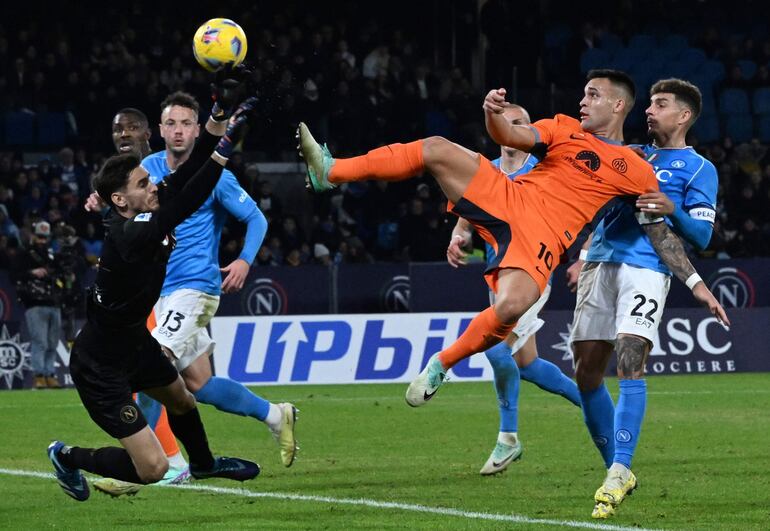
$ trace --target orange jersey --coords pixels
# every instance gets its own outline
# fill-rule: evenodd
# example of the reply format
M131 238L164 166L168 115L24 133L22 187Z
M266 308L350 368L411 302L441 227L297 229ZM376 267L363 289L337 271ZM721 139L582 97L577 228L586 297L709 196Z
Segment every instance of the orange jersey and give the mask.
M518 176L514 182L520 186L520 192L525 195L525 201L533 201L545 221L555 233L565 249L571 245L579 231L588 223L603 206L616 196L637 196L647 191L658 190L658 184L652 166L629 148L598 137L583 130L578 120L558 113L553 119L540 120L531 125L537 136L537 142L547 145L547 154L531 172Z
M631 149L605 141L582 130L579 121L559 114L554 119L541 120L532 125L538 136L537 142L548 146L547 154L534 169L511 180L495 166L482 156L477 171L457 205L447 205L452 212L470 221L495 252L495 258L490 264L485 274L492 291L497 291L497 271L502 268L518 268L528 272L543 292L553 270L578 233L606 203L617 196L636 196L648 190L658 190L658 185L652 167Z

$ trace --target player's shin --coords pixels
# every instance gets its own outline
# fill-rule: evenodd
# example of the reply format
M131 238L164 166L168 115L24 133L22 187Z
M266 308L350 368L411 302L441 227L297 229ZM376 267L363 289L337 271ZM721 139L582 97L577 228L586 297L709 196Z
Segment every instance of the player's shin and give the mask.
M445 369L449 369L460 361L476 353L485 351L505 339L514 327L515 323L508 324L501 322L496 313L494 307L490 307L477 315L470 323L468 327L452 345L439 353L438 358Z
M518 432L518 420L519 370L512 356L510 347L503 341L486 351L486 355L493 369L495 390L498 398L500 417L500 432L513 433Z
M533 383L542 389L552 393L561 395L580 408L580 395L576 383L568 377L554 364L548 361L538 357L525 367L521 367L520 371L521 375L521 379Z
M60 462L68 468L79 469L102 476L132 483L142 484L146 483L139 476L131 457L125 449L116 447L107 447L98 449L74 447L64 447L58 455Z
M214 458L210 450L206 434L197 407L181 415L175 415L168 411L169 423L173 432L179 439L187 451L191 467L194 466L199 469L207 470L213 467L214 463Z
M366 155L344 159L336 159L330 171L328 181L335 184L354 181L371 180L399 181L420 174L424 171L423 148L423 140L419 140L405 144L391 144L369 151Z
M615 449L613 462L621 464L630 469L633 456L638 440L646 407L646 383L645 379L631 380L621 379L619 383L620 393L614 417L614 427Z
M615 452L614 429L615 408L611 397L603 381L599 388L580 392L585 423L594 443L601 454L607 469L611 466Z

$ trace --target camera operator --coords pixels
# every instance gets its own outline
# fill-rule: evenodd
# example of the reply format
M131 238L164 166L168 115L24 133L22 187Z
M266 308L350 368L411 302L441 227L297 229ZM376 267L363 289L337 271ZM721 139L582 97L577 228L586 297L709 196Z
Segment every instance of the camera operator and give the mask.
M35 388L61 388L55 372L56 350L61 336L61 312L60 308L62 291L58 285L57 267L51 244L51 225L43 220L33 224L33 235L28 247L20 251L13 268L12 274L16 282L18 296L25 308L25 321L30 339L32 366L35 376L34 382Z
M76 323L76 317L84 312L84 291L81 280L86 269L85 249L77 236L74 228L62 222L54 227L54 256L56 284L60 291L60 302L64 339L69 347L77 336Z

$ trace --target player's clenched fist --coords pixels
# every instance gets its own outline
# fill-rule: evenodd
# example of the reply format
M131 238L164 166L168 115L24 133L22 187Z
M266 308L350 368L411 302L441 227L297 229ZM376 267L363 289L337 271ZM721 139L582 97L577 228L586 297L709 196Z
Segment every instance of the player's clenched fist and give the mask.
M505 110L504 106L505 102L506 90L502 88L490 90L484 100L483 109L487 112L497 114L502 114Z

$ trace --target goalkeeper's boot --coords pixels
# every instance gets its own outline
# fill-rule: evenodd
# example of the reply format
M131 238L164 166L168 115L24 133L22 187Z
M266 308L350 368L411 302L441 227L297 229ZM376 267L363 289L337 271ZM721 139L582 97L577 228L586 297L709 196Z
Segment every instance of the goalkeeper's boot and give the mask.
M250 461L238 458L226 457L216 457L212 467L206 470L195 467L192 463L190 466L190 473L196 479L206 479L216 477L225 478L240 481L244 481L252 479L259 475L261 470L259 465Z
M631 470L622 465L614 463L610 468L603 484L596 492L594 498L597 505L592 516L599 514L594 518L605 518L614 514L614 510L619 506L626 497L632 494L637 485L637 481L635 476ZM611 506L612 510L599 507L599 505L607 505Z
M93 482L94 489L114 497L118 497L123 495L132 496L138 493L142 486L142 485L109 478L102 478Z
M279 426L276 430L270 429L273 437L279 445L281 460L285 467L289 467L293 464L298 448L295 436L295 426L297 418L297 409L291 403L281 403L276 405L281 411L282 418Z
M59 441L54 441L47 447L47 454L53 465L55 470L55 476L61 487L67 495L78 501L86 501L90 495L89 485L79 469L71 469L60 463L59 454L63 449L69 448Z
M512 463L520 459L523 452L521 441L516 437L512 444L498 440L490 456L480 471L480 475L493 475L504 471Z
M312 188L315 192L321 192L333 189L336 185L329 182L328 177L331 169L335 161L325 144L322 146L313 138L306 124L301 122L297 129L296 137L298 141L298 150L300 154L304 159L307 167L306 180L306 184L308 188Z
M446 371L438 358L438 354L434 354L420 374L411 382L406 392L406 402L413 407L418 407L423 405L434 396L438 389L446 379Z

